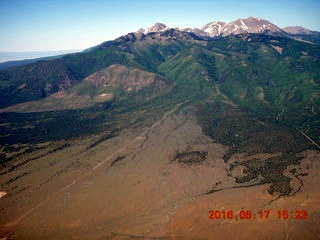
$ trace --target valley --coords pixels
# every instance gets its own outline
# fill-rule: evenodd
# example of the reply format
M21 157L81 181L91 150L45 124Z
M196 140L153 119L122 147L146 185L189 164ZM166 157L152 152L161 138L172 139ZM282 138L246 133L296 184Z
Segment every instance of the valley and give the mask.
M269 159L273 155L263 154L250 156L235 154L227 163L223 159L229 147L214 142L202 133L201 127L197 125L194 118L187 113L179 112L174 108L151 126L125 130L120 135L88 149L94 139L86 138L74 140L70 146L55 152L50 153L16 168L8 174L1 176L1 182L7 182L8 197L1 200L5 207L1 212L1 232L14 239L18 239L28 236L35 239L69 238L88 239L133 239L137 238L148 239L202 239L226 237L230 239L242 239L246 237L283 239L286 234L292 239L298 239L302 236L317 236L318 213L315 207L319 197L319 192L314 183L318 182L319 154L316 150L302 151L299 155L303 160L298 164L289 164L284 173L290 180L291 193L287 196L269 193L270 184L253 181L237 181L238 174L232 165L241 162L240 167L248 158L261 159ZM242 209L249 209L256 213L262 209L268 209L274 212L279 209L307 209L308 220L295 220L279 222L275 217L267 220L262 219L246 220L232 219L208 220L208 213L211 209L240 211ZM178 152L182 153L203 152L207 153L204 161L185 164L178 161L172 161ZM237 238L228 229L232 227L241 229ZM48 147L33 153L38 155L48 150ZM303 186L299 185L298 179L302 180ZM259 229L259 234L251 229ZM305 223L310 227L305 229Z

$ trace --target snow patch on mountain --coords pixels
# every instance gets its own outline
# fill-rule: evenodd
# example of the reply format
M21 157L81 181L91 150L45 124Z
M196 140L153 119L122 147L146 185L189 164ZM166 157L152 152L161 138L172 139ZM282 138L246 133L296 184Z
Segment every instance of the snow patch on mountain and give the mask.
M218 21L215 21L211 22L202 27L201 30L203 30L206 34L207 32L207 35L212 37L217 36L219 36L221 33L222 27L226 24L223 22Z

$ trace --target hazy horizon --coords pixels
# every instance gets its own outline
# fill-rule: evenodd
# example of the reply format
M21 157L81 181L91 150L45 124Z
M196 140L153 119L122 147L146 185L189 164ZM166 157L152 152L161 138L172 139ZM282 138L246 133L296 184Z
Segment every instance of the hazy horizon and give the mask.
M0 63L2 63L12 61L26 60L47 57L55 56L65 54L79 52L83 50L75 49L69 49L71 50L67 50L47 51L26 51L8 52L0 51Z

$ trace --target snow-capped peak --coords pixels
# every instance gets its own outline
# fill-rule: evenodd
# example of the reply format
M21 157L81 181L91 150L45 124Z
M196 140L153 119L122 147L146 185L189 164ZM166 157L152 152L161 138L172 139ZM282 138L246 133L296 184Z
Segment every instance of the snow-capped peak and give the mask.
M212 37L217 36L218 36L222 33L222 29L225 24L226 23L218 21L214 21L212 22L211 22L202 27L201 30L202 30L208 34L208 35Z
M251 17L240 19L227 23L220 22L216 21L206 24L202 29L204 31L211 37L221 36L225 36L241 34L246 33L264 33L268 32L269 34L280 35L284 36L286 33L275 25L265 20L259 18Z
M234 35L246 33L267 33L277 35L285 35L286 33L281 29L277 26L268 21L259 18L249 17L247 18L241 19L228 23L224 26L224 31L222 35L225 36L230 35Z
M140 28L137 32L146 34L150 32L162 32L168 30L169 28L168 26L162 23L155 23L154 25L146 29Z

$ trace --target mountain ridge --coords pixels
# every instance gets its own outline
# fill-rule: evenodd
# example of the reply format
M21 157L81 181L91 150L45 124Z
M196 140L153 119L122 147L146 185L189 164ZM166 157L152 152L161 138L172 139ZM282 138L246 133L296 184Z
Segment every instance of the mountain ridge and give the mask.
M295 34L299 33L306 34L314 34L319 32L313 31L302 27L298 27L301 32L293 31L293 27L289 27L281 28L274 24L266 20L260 18L252 17L247 17L245 18L241 18L227 23L220 21L213 21L206 24L200 28L187 28L173 27L173 28L181 31L192 32L198 35L202 36L215 37L219 37L247 33L255 33L275 35L279 36L288 37ZM171 28L163 23L155 23L155 24L146 29L140 29L136 32L138 32L146 34L152 32L162 32ZM285 32L287 28L288 32Z
M156 23L146 29L141 28L134 33L146 34L154 32L164 32L168 30L173 29L178 30L184 32L193 33L201 37L224 37L232 35L247 33L272 34L287 37L292 37L298 40L303 40L315 43L320 45L320 32L307 29L303 27L299 26L295 26L280 28L268 21L259 18L253 17L246 17L248 18L243 18L227 23L219 21L213 21L206 24L200 28L192 28L170 27L163 23ZM46 60L63 57L64 55L60 56L53 56L45 57L37 59L29 59L23 60L11 61L0 63L0 70L6 69L11 67L24 65L42 60ZM251 30L245 25L244 21L250 20L261 21L267 24L262 24L259 29ZM117 39L104 42L96 46L91 47L86 49L82 51L83 53L88 52L108 43L112 43ZM270 31L267 27L268 24L272 25L277 31ZM239 33L239 29L243 29ZM121 37L127 36L129 33ZM265 30L260 32L259 30ZM122 37L116 38L118 39Z

